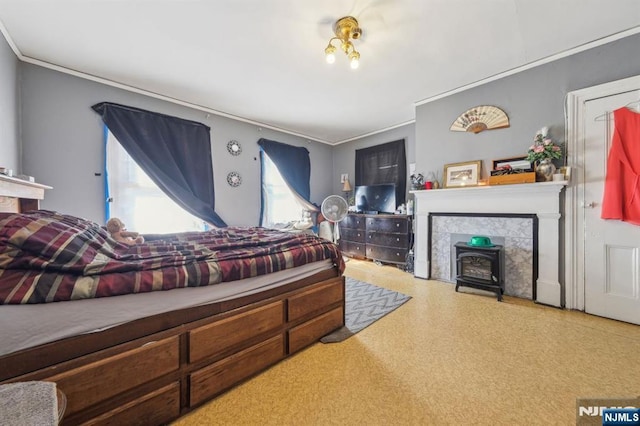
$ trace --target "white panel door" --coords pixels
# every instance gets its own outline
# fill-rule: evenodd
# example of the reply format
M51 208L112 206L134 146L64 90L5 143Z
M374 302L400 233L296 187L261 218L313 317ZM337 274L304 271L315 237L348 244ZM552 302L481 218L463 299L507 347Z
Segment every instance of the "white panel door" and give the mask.
M585 264L585 312L640 325L640 226L616 220L604 220L600 218L607 159L614 126L612 111L640 99L640 91L632 91L585 102L584 185Z

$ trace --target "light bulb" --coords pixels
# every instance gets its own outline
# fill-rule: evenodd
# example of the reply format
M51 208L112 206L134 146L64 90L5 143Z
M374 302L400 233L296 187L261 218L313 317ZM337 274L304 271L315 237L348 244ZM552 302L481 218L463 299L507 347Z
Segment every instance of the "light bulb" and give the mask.
M332 64L335 62L335 52L336 48L329 43L329 45L325 48L325 52L326 58L327 63Z
M359 61L360 55L357 51L353 50L348 56L350 60L350 63L351 69L357 69L359 66Z
M332 51L332 53L327 53L326 56L326 61L328 64L332 64L334 63L336 58L335 59L335 55Z

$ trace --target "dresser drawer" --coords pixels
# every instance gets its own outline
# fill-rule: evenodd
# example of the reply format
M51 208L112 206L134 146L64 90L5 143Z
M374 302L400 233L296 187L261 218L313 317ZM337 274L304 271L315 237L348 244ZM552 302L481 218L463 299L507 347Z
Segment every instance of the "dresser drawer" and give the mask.
M365 242L361 243L348 241L341 239L339 242L340 249L344 254L356 257L360 257L364 258L366 254L365 247Z
M396 217L398 218L390 217L368 217L366 220L366 227L367 231L393 232L398 233L408 233L409 229L408 225L409 221L406 217Z
M384 233L372 231L367 231L367 236L366 240L367 244L372 244L382 246L386 246L394 248L406 248L409 243L409 234Z
M341 230L343 228L358 229L364 230L366 225L364 216L360 215L356 215L348 214L340 223Z
M399 263L406 263L406 257L409 250L402 248L404 249L386 247L367 244L366 249L366 257L372 259L386 262Z
M365 234L366 232L363 228L362 230L358 229L340 229L340 239L355 242L365 242Z

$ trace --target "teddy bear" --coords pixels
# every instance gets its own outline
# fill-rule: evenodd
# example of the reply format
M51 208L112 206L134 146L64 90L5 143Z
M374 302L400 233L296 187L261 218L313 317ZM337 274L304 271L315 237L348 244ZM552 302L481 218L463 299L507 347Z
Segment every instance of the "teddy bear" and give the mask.
M136 232L127 231L124 223L120 219L116 218L112 218L108 220L106 226L107 230L116 241L129 245L140 244L144 242L144 238Z

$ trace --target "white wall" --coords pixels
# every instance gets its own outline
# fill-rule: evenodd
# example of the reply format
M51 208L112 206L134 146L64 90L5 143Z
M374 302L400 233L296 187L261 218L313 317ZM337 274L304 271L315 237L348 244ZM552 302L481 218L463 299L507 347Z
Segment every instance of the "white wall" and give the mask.
M72 214L100 222L104 222L104 189L103 176L95 176L104 172L102 120L90 107L99 102L108 101L137 107L200 122L211 127L211 138L217 213L230 225L255 225L259 224L260 201L260 171L258 141L262 137L297 146L305 146L310 151L311 167L311 200L319 205L332 189L331 176L327 173L332 167L331 146L274 131L167 102L26 63L20 63L23 112L23 163L25 172L36 177L37 181L55 187L46 196L40 207ZM238 171L244 180L240 187L234 188L225 183L229 171ZM240 141L243 151L240 156L230 156L225 145L232 139Z

